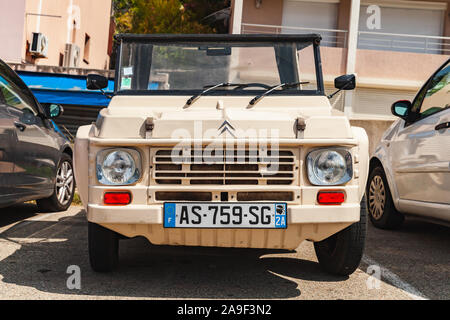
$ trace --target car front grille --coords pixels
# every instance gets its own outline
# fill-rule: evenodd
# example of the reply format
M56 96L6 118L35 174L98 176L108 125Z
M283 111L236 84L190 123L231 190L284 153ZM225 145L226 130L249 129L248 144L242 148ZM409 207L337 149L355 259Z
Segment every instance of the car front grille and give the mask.
M158 149L151 152L152 156L151 171L153 181L161 185L275 185L292 185L296 179L298 171L298 166L296 153L292 150L280 150L277 152L270 151L264 152L257 150L235 150L231 152L222 151L218 152L212 151L206 156L203 148L199 151L192 150L186 154L180 155L176 153L172 156L172 149Z

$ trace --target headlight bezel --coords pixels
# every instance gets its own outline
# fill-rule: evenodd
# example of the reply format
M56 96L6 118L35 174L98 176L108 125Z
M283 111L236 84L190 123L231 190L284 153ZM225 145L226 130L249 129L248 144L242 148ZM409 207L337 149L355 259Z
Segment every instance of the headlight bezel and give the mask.
M306 158L306 163L308 180L312 185L321 186L335 186L342 185L350 181L353 177L353 160L352 153L348 149L341 147L323 147L321 148L313 149L308 152ZM342 156L345 162L345 166L346 166L344 175L338 180L334 182L330 183L325 181L318 178L314 171L316 159L317 159L325 152L330 152L332 151L336 152Z
M103 185L112 186L122 186L133 185L137 183L141 180L142 174L142 158L141 153L137 150L133 148L128 148L124 147L122 148L110 148L104 149L98 152L96 156L96 177L98 182ZM113 182L106 178L103 170L104 166L104 161L111 153L120 151L129 154L134 162L134 171L130 178L126 182L122 183Z

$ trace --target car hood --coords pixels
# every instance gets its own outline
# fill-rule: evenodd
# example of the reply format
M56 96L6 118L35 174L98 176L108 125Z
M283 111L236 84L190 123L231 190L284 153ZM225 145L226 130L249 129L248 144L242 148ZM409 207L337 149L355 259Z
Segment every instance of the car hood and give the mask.
M254 106L248 104L252 97L244 96L205 96L201 97L188 108L185 104L189 96L150 96L115 96L108 107L100 112L97 124L99 138L119 138L186 139L212 139L220 137L241 138L256 138L260 137L279 138L299 138L299 131L296 124L304 124L305 129L301 131L301 138L352 138L352 132L348 119L342 115L338 116L333 113L328 100L325 96L274 96L266 97Z

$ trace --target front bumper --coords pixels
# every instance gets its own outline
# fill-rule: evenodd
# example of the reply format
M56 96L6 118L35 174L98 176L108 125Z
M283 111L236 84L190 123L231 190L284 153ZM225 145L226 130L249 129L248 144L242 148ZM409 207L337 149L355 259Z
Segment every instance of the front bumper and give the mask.
M106 228L128 237L144 236L153 244L160 245L223 247L278 249L285 249L292 250L298 247L303 240L320 241L327 238L352 224L360 220L360 206L356 204L346 204L337 206L292 205L288 207L288 229L195 229L163 228L163 218L162 205L133 205L125 207L107 207L99 205L88 205L88 220L100 224Z
M101 224L163 224L163 205L131 205L119 207L88 204L87 217L90 222ZM351 223L359 221L360 217L360 205L347 203L337 206L303 205L288 205L288 229L291 224L344 223Z
M127 237L145 236L152 244L165 245L179 245L225 247L295 249L304 240L320 241L334 234L360 220L360 190L357 184L330 188L325 189L340 190L345 191L346 199L342 205L319 205L316 200L318 191L324 188L313 186L304 186L300 188L293 186L270 188L271 191L294 191L296 201L288 202L287 229L195 229L163 228L163 202L154 202L155 192L165 190L158 186L131 186L125 189L133 193L133 199L131 204L124 206L107 206L103 204L104 193L110 190L117 190L101 186L90 186L89 191L89 198L96 202L87 203L87 219L91 222L96 223ZM227 188L228 193L236 198L236 192L252 190L268 190L267 186L244 187L240 186ZM177 190L184 190L197 191L206 189L189 186L179 186ZM219 186L212 186L207 190L219 195L223 188ZM239 203L233 200L228 203Z

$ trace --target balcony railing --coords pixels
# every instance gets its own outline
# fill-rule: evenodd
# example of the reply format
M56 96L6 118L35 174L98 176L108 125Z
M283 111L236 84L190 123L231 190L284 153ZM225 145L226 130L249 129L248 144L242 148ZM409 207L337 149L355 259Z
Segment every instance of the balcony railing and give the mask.
M390 51L412 52L423 53L450 55L450 37L417 35L361 31L360 31L358 33L358 49L364 49ZM304 27L294 27L275 25L241 23L241 34L282 34L297 33L301 34L308 33L319 33L322 37L321 45L331 47L340 47L345 48L347 44L348 30L308 28Z
M321 45L331 47L346 47L348 30L326 29L307 28L301 27L293 27L272 25L258 24L242 23L241 28L241 33L244 34L293 34L293 33L297 34L316 33L321 35L322 37Z
M411 52L436 54L450 55L450 37L432 36L416 35L404 34L386 33L374 32L358 31L358 48L365 49L391 51Z

